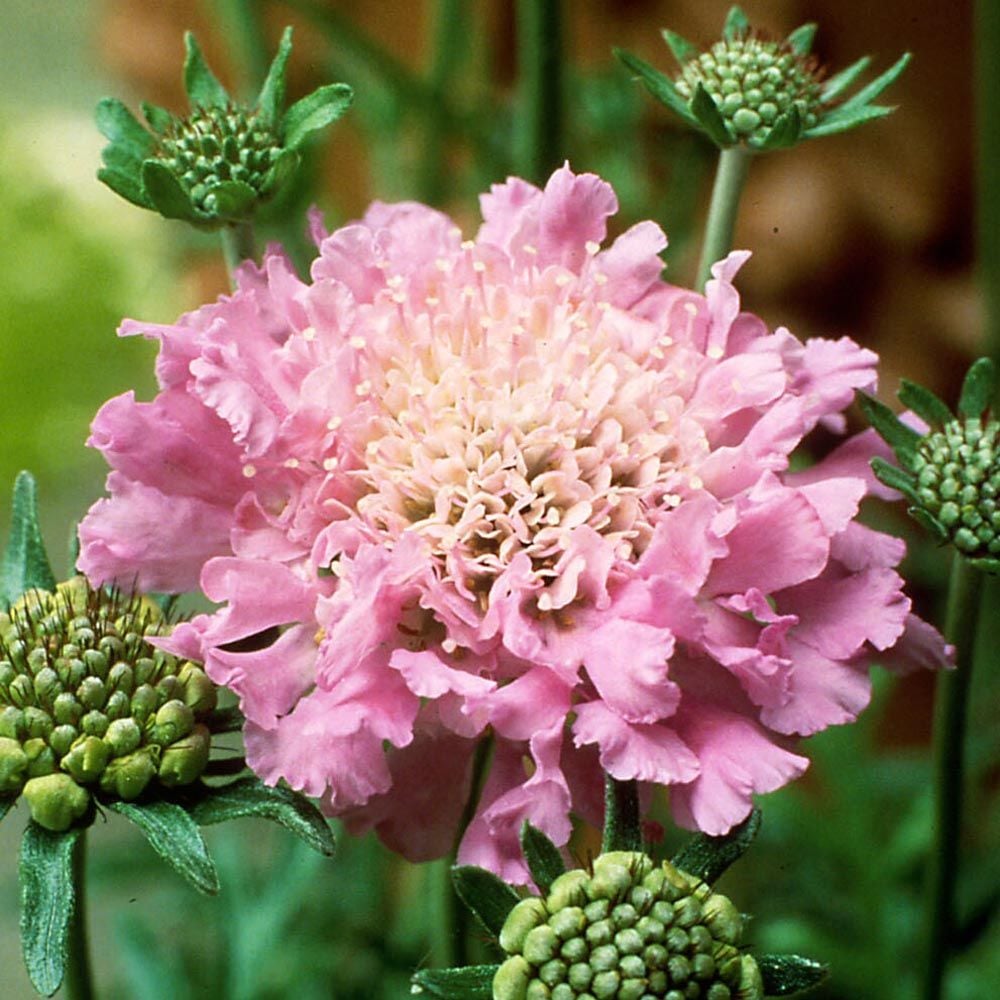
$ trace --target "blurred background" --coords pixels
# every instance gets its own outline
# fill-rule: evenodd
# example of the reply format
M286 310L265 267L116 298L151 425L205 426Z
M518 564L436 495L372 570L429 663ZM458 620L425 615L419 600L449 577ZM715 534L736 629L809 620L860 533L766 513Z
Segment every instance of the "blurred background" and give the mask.
M104 399L134 387L140 399L153 395L152 344L114 337L123 316L165 323L228 288L216 241L124 203L94 179L104 141L92 123L93 106L105 94L186 111L181 82L184 30L195 30L210 63L233 94L255 94L284 24L295 25L289 99L336 79L355 87L356 107L309 150L299 185L262 219L262 234L284 241L305 273L310 257L303 212L316 202L330 227L360 215L371 200L420 199L448 209L471 235L478 222L477 194L516 169L516 22L512 0L314 0L5 0L0 67L0 485L28 467L40 481L43 527L59 574L73 523L102 492L104 461L84 446L90 420ZM883 100L900 107L891 118L755 163L742 206L735 244L755 251L739 282L746 307L804 337L849 335L882 355L882 397L891 402L901 375L928 385L953 403L968 361L985 351L983 295L975 278L974 4L892 0L879 4L823 0L761 0L743 4L753 24L781 37L806 20L820 23L814 52L833 72L868 52L878 73L909 50L914 62ZM107 997L394 997L407 995L407 971L431 958L428 931L438 896L426 888L441 873L404 866L369 841L347 841L336 863L313 860L283 837L249 826L209 831L223 870L223 894L205 902L157 865L145 845L111 820L91 838L97 975ZM806 782L765 802L765 829L747 861L725 876L728 892L757 918L752 933L757 950L798 950L831 964L834 972L819 998L907 998L915 990L917 907L930 818L928 741L933 679L912 676L897 684L881 679L876 703L858 726L811 740L814 766ZM622 206L613 231L651 216L667 230L669 280L691 284L714 163L713 149L687 133L611 57L611 46L627 48L664 70L674 69L661 27L703 44L717 37L729 6L726 0L578 0L564 4L565 154L576 171L598 171L615 185ZM952 986L952 1000L984 1000L1000 980L1000 844L997 636L986 635L974 696L961 949ZM0 994L13 1000L32 995L17 957L16 853L23 817L16 810L0 831ZM938 621L947 559L921 541L898 510L879 509L869 516L911 541L910 587L923 613ZM10 506L2 502L0 532L5 532Z

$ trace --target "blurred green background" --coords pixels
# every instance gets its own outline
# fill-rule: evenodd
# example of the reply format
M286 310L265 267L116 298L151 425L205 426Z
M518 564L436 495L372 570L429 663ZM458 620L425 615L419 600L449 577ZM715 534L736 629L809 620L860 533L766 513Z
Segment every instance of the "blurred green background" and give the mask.
M181 111L182 32L193 27L220 76L236 91L252 91L286 21L296 24L291 97L330 79L344 79L358 90L356 108L310 155L299 189L265 220L265 233L283 238L306 264L302 209L317 201L332 224L358 215L370 199L416 197L445 206L470 230L476 223L475 195L514 169L515 28L510 1L258 3L251 0L5 0L0 62L0 485L28 467L40 481L43 528L60 573L71 525L103 490L104 461L83 446L90 420L104 399L133 387L141 399L153 395L152 345L113 333L125 315L165 323L227 287L215 242L120 202L93 178L103 143L90 118L98 97L146 98ZM756 252L740 283L748 307L804 336L849 334L883 355L883 396L889 400L902 372L954 400L961 371L981 347L982 311L973 271L972 7L918 0L871 4L766 0L744 5L752 19L781 34L806 20L819 20L818 53L837 68L870 51L881 69L905 49L917 58L889 99L903 107L891 120L760 163L748 187L736 242ZM442 866L410 867L388 856L371 840L343 842L332 865L248 820L207 834L222 871L221 897L202 900L159 864L137 834L112 818L91 835L92 932L100 996L133 998L405 997L408 970L429 959ZM876 703L859 725L809 741L815 766L800 785L765 800L765 831L747 859L725 877L724 888L755 917L752 941L761 950L798 950L832 964L834 975L818 997L905 1000L915 993L919 896L930 821L928 742L932 679L879 680ZM610 46L621 45L664 67L670 63L657 31L665 25L701 42L716 35L729 3L579 0L566 6L567 154L575 168L599 171L615 184L623 206L616 231L645 216L658 219L671 236L667 273L689 283L712 163L711 151L681 131L612 63ZM987 1000L1000 982L1000 845L997 626L992 623L974 692L961 939L950 1000ZM15 809L0 827L0 993L13 1000L32 996L18 958L16 852L24 816ZM942 554L925 547L896 510L871 515L911 540L911 587L924 614L938 615L945 569ZM0 501L0 531L5 531L10 507Z

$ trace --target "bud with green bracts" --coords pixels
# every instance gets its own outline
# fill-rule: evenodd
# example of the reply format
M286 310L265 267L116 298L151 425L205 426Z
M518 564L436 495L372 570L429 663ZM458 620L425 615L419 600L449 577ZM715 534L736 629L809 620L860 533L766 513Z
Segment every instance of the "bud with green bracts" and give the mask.
M92 589L80 577L49 590L29 589L0 618L0 795L23 794L35 821L51 830L63 830L86 814L92 794L129 801L148 791L153 781L169 788L196 782L207 766L211 734L205 723L216 705L216 688L200 667L167 654L148 640L168 633L170 626L157 605L143 597Z
M727 898L713 892L705 882L665 862L658 865L641 852L610 852L595 859L592 872L570 871L553 880L547 896L522 899L511 910L499 934L499 943L508 956L497 971L493 983L494 1000L612 1000L645 1000L652 997L667 1000L760 1000L765 994L756 960L739 950L745 921Z
M142 109L148 128L141 124L120 100L106 98L99 103L96 116L99 129L111 141L102 154L105 166L97 173L100 180L117 193L136 205L209 229L250 220L259 205L276 195L296 169L302 145L311 133L337 120L348 108L354 95L345 83L323 86L285 110L286 68L291 49L291 29L286 29L261 91L251 106L234 102L206 64L195 39L188 33L184 80L191 111L182 118L154 105L143 103Z

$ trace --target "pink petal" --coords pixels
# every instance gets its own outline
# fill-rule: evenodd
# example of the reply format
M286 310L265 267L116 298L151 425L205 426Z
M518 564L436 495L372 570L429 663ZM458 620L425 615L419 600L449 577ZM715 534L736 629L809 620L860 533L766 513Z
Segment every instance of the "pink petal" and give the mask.
M578 272L587 255L586 244L590 242L600 244L606 235L606 219L617 212L618 202L613 190L607 183L593 174L574 175L567 165L553 173L545 187L539 207L538 238L539 263L544 264L557 264Z

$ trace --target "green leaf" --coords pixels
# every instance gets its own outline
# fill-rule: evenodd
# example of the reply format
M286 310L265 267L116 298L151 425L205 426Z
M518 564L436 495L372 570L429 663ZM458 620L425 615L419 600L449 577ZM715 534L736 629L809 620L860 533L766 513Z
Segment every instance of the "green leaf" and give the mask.
M497 938L509 913L520 899L519 895L508 885L492 872L472 865L451 867L451 876L454 887L458 895L488 933Z
M755 957L762 976L765 996L785 996L812 988L822 982L829 975L829 969L820 963L797 955L787 954L780 955L769 954Z
M315 806L302 795L285 788L265 786L257 777L249 776L226 785L213 787L205 786L205 794L190 809L191 818L200 825L211 825L237 818L254 817L278 822L316 851L331 858L336 850L334 838L327 822Z
M838 97L850 87L864 72L871 63L871 57L866 55L862 57L852 64L829 79L826 83L821 94L822 103L829 103Z
M687 103L677 91L672 81L638 56L618 48L613 48L614 55L621 63L640 80L652 96L670 109L692 127L700 128L699 122L690 111Z
M297 149L310 133L326 126L340 118L350 106L353 100L353 91L348 85L339 83L323 86L298 101L289 108L282 120L283 141L286 148Z
M149 125L157 134L162 135L170 128L174 121L174 117L170 112L163 108L149 102L143 101L140 105L144 116Z
M76 902L73 872L73 855L78 841L84 832L81 827L58 833L47 830L32 821L28 824L21 842L19 865L21 904L20 928L23 956L29 977L36 990L46 997L54 994L62 982L67 958L68 933Z
M290 26L285 28L278 50L269 68L268 73L256 101L262 120L272 126L276 126L280 119L285 100L287 63L292 49L292 30Z
M552 882L565 872L566 868L558 848L542 831L526 821L521 828L520 840L521 846L533 880L543 894L547 894Z
M735 144L735 138L730 132L715 102L705 89L703 85L699 82L690 106L691 111L704 131L721 149Z
M95 121L100 132L113 144L128 150L137 163L152 153L155 146L155 138L141 124L120 100L113 98L104 98L98 102L95 112Z
M910 506L907 510L908 514L916 521L939 543L944 543L948 541L950 536L946 528L922 506Z
M166 218L198 223L205 221L203 215L196 210L188 196L170 169L162 162L150 159L143 162L141 175L143 187L154 209Z
M186 55L183 73L185 89L192 107L224 107L231 101L228 93L208 67L201 51L192 33L188 31L185 35Z
M726 834L716 837L700 834L692 838L672 859L672 864L710 884L714 883L723 873L745 853L758 833L761 823L761 811L755 807L746 819Z
M954 417L946 404L935 394L930 390L916 383L903 379L897 396L902 404L925 420L929 424L936 424L943 425L952 421Z
M138 207L149 209L154 208L136 174L132 173L126 173L120 170L108 167L98 169L97 178L116 194Z
M958 406L959 413L966 418L976 418L981 416L991 404L996 390L996 368L991 358L983 357L974 362L970 367L964 379Z
M902 464L907 465L922 441L921 435L901 422L885 404L864 393L859 393L858 398L862 411L870 424L892 449Z
M818 27L816 23L807 23L802 25L790 33L786 40L786 44L797 54L801 56L805 56L810 52L815 35Z
M916 481L908 472L888 462L879 456L871 458L871 467L877 478L885 485L900 492L918 506L922 503L916 491Z
M980 571L994 575L1000 574L1000 560L988 557L969 559L970 565Z
M418 995L425 993L441 1000L492 1000L493 995L492 984L499 965L486 965L447 969L427 969L417 972L412 978L411 994Z
M904 53L891 67L845 101L838 110L841 111L859 109L868 105L884 91L902 74L912 57L910 53Z
M0 820L1 822L7 813L15 804L17 796L12 796L10 797L0 797Z
M280 151L262 181L259 189L261 197L268 197L275 191L281 189L294 173L298 166L302 156L295 150L285 148Z
M779 116L764 140L757 147L763 150L770 150L790 147L796 144L802 136L802 119L797 107L793 104L787 112Z
M9 539L0 564L0 601L9 606L27 590L33 588L55 591L56 580L47 557L38 521L37 487L34 477L26 470L17 475L14 486Z
M241 731L246 719L237 705L215 709L204 721L213 734Z
M111 801L106 807L128 819L141 829L153 849L196 889L207 894L216 894L219 888L218 876L201 834L195 822L185 809L171 802L157 801L142 804L122 801Z
M258 199L257 192L248 184L242 181L228 180L219 183L211 187L205 199L206 208L214 216L220 219L236 221L244 220L252 213Z
M683 66L686 62L698 53L698 47L678 34L668 29L662 30L662 35L667 44L678 63Z
M750 28L750 24L745 14L739 6L733 6L728 13L723 29L723 37L728 41L746 34Z
M880 106L876 105L856 110L843 112L843 107L821 118L818 124L805 131L802 136L807 139L812 139L844 132L867 122L879 119L888 116L896 110L895 106Z

